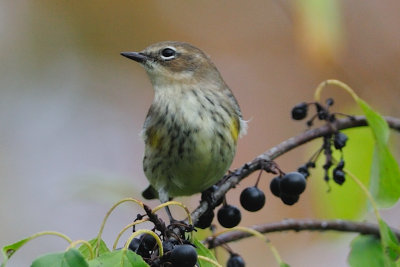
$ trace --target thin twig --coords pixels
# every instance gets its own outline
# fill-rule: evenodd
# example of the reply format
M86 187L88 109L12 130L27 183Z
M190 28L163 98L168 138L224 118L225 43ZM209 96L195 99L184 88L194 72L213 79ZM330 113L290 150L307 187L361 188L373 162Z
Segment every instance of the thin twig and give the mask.
M331 230L336 231L349 232L379 236L379 226L376 224L365 222L358 222L343 220L325 220L303 219L285 219L285 220L278 222L256 225L248 227L262 233L266 233L286 231L292 230L297 232L302 231L326 231ZM229 242L239 240L251 236L250 234L238 231L236 232L231 232L220 235L216 238L210 237L206 239L210 249ZM400 231L396 229L392 228L393 233L400 239Z

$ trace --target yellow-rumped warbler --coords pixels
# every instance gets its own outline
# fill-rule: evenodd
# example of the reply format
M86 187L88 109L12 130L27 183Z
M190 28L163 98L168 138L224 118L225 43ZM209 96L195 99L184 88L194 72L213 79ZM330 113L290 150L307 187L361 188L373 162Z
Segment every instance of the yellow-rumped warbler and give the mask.
M238 103L231 91L222 78L219 72L207 55L197 48L187 43L168 41L151 45L140 52L123 52L122 55L138 62L144 67L150 79L155 91L154 100L148 112L143 128L142 134L145 144L145 153L143 161L143 169L151 185L144 193L145 198L151 198L150 192L155 190L161 202L166 202L171 197L189 195L204 191L221 179L230 166L235 155L238 136L244 134L247 126L242 117Z

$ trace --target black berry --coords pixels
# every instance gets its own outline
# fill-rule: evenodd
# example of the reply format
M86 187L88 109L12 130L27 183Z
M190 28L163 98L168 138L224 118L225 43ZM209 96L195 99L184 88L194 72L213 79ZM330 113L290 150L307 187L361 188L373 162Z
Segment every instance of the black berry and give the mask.
M337 132L334 136L334 147L337 149L341 149L345 146L348 139L347 135L341 132Z
M278 176L274 178L273 178L270 183L270 189L273 194L274 195L278 197L280 197L280 182L281 178Z
M169 261L171 255L171 251L173 250L176 245L178 245L178 241L176 239L170 238L172 239L164 240L162 244L163 246L164 254L162 258L163 261Z
M335 168L333 172L333 179L337 184L342 185L345 181L345 173L340 169Z
M284 204L288 205L292 205L296 203L299 199L299 195L291 195L281 194L281 199Z
M148 258L150 257L150 253L153 249L155 245L156 241L155 242L155 238L148 234L144 234L146 235L143 235L138 238L134 238L129 245L129 249L136 253L144 258ZM153 242L154 239L154 244Z
M249 187L242 191L241 195L240 196L240 202L243 208L247 210L252 212L260 210L264 205L265 203L265 194L258 188L254 186L253 187Z
M245 263L243 259L240 255L236 254L231 254L231 255L227 263L227 267L245 267Z
M293 108L291 112L292 116L292 118L295 120L300 120L304 119L307 115L308 107L307 103L303 102L298 104L294 107Z
M306 165L304 165L300 167L296 170L300 173L306 178L310 175L309 171Z
M170 262L171 262L173 266L186 267L194 267L197 261L197 253L194 247L193 246L184 244L185 245L179 245L175 246L171 253L170 258Z
M175 245L174 243L168 240L166 241L165 241L162 243L163 247L164 254L166 254L168 252L172 251Z
M154 248L156 244L156 240L152 235L148 234L144 234L142 238L141 239L141 243L140 247L144 249L142 250L148 251L152 251Z
M138 238L134 238L130 243L128 248L132 251L136 253L141 243L141 240Z
M286 174L285 174L282 178L280 182L280 186L281 196L282 194L289 195L300 195L305 190L306 186L306 181L305 176L298 172L291 172Z
M218 211L217 218L222 227L229 228L231 228L236 226L240 223L241 219L241 215L240 211L237 207L230 205L225 205Z
M214 212L212 209L208 209L204 214L200 216L195 226L196 227L203 229L210 227L214 217Z

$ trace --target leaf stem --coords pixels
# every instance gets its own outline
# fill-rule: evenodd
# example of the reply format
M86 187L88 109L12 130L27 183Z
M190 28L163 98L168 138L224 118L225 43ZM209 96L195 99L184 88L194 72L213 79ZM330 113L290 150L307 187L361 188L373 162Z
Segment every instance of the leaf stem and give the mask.
M204 256L198 255L198 259L201 260L205 261L214 265L214 266L221 267L223 266L221 265L217 262L209 258Z
M44 232L40 232L33 235L28 239L31 240L40 236L49 235L53 235L58 236L64 239L69 243L70 243L71 245L72 241L69 237L64 234L54 231L42 231Z
M105 216L102 222L99 232L97 236L97 242L95 248L95 256L97 257L99 254L99 249L100 245L101 237L102 234L107 220L115 208L121 204L125 202L133 202L137 204L143 208L143 202L140 201L132 198L124 198L113 205L109 210Z
M344 168L344 172L349 175L350 178L356 183L366 196L370 202L374 212L375 216L379 222L381 219L380 213L379 213L377 205L371 194L364 184L353 174L348 170Z
M119 233L113 245L113 248L111 249L115 250L119 240L122 234L128 229L134 226L135 225L145 222L149 220L148 218L144 218L146 219L139 220L129 224L122 229Z
M338 86L338 87L343 89L351 95L356 102L357 102L359 98L358 96L351 87L344 83L338 80L334 79L329 79L320 83L317 87L314 94L314 99L318 102L320 102L321 94L322 90L327 86L329 85L333 85Z

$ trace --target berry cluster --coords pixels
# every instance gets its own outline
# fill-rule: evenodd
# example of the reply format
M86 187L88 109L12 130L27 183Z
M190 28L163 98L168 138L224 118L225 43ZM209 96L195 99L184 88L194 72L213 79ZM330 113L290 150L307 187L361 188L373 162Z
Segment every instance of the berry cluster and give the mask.
M160 240L161 238L164 254L160 258L158 254L157 241L152 235L145 233L133 239L130 243L128 249L139 255L152 267L192 267L196 266L198 256L194 245L187 240L177 236L167 238L164 234L159 234ZM229 251L230 256L227 262L227 267L244 267L245 263L243 259L239 254L235 253L225 244L225 248Z
M283 202L288 205L292 205L298 201L301 193L303 193L306 187L306 179L304 173L296 172L285 174L280 170L278 171L282 174L272 179L270 186L271 191L275 196L280 197ZM255 185L245 188L240 195L240 202L242 207L247 211L254 212L261 210L265 206L266 198L264 192L257 187L261 176L261 171L260 174ZM227 204L226 199L223 200L223 205L218 211L217 218L220 225L226 228L232 228L238 225L241 220L241 213L240 209L233 205ZM211 224L214 217L214 213L213 209L208 209L199 219L195 226L204 229L210 227ZM215 207L221 204L222 200L220 200L213 206ZM211 188L211 192L215 191L216 187ZM308 172L306 168L302 172Z
M220 225L226 228L232 228L236 226L240 223L241 219L241 212L236 206L227 204L225 199L223 199L224 203L222 207L218 210L217 217L218 221ZM203 229L210 227L214 217L214 210L210 208L204 213L200 216L198 220L195 224L195 228L196 227ZM218 203L215 207L219 205Z
M296 120L302 120L307 117L308 113L308 109L310 105L314 105L316 109L316 114L311 117L312 118L307 121L307 124L309 127L313 125L313 121L317 118L320 120L330 122L334 122L336 119L335 113L330 113L329 109L334 103L333 99L331 98L330 98L326 100L326 105L324 106L317 102L308 103L304 102L302 102L294 106L291 113L293 119Z
M148 234L144 234L139 237L133 239L129 245L129 249L139 255L147 262L151 264L151 266L171 266L188 267L192 267L196 265L197 259L197 253L194 246L186 240L180 242L176 239L172 238L165 240L162 242L164 253L163 257L157 259L158 250L156 244L156 240L152 235Z
M299 199L301 194L305 191L307 183L307 179L310 175L310 169L316 167L316 162L322 151L326 159L324 165L322 166L325 171L325 180L329 182L330 178L329 172L331 168L336 162L333 157L333 149L341 151L341 158L332 171L333 180L340 185L344 183L345 179L343 152L342 150L346 145L348 138L344 133L337 131L335 133L324 136L322 147L313 155L309 161L298 168L297 171L286 173L282 172L274 162L274 170L268 171L278 175L271 180L270 185L270 189L273 195L280 198L285 205L294 205ZM241 220L241 212L238 207L228 204L224 197L216 201L209 201L209 210L201 216L195 226L203 229L210 227L214 217L214 208L223 203L223 205L218 211L217 218L220 225L226 228L231 228L237 226ZM328 111L334 103L333 99L328 99L324 105L317 102L308 103L304 102L298 104L292 109L291 113L293 120L302 120L306 118L309 112L309 106L315 106L316 112L306 123L308 127L311 127L316 119L323 121L334 126L336 119L336 115L345 115ZM240 195L240 202L242 207L246 210L252 212L258 211L264 207L266 200L264 192L257 187L260 180L260 175L255 185L245 188ZM230 257L226 266L246 266L240 255L229 251ZM211 188L209 193L213 193L218 188L215 186Z
M211 224L215 216L214 212L214 208L222 204L222 203L224 199L223 197L217 200L216 201L213 197L213 193L218 189L218 186L214 185L212 187L202 193L202 197L201 195L202 200L207 201L209 204L209 209L199 217L198 221L196 222L194 226L198 228L205 229L211 226ZM210 205L214 204L212 207Z
M329 171L335 162L332 155L333 151L333 147L341 152L341 158L339 162L333 170L332 175L333 175L333 179L337 184L342 185L345 180L343 153L342 149L345 147L348 139L347 135L337 130L334 134L328 134L323 137L323 142L322 146L312 158L304 165L297 170L307 178L309 175L309 168L315 168L315 163L322 151L324 152L325 158L325 164L322 166L325 172L324 178L327 183L330 179ZM314 105L316 108L316 114L307 121L308 127L312 126L315 119L317 118L328 123L333 124L336 120L336 115L345 115L338 113L332 113L328 110L334 103L333 99L329 98L326 102L325 106L317 102L307 103L303 102L298 104L293 108L291 113L294 120L301 120L307 117L308 110L309 106Z
M247 211L254 212L258 211L264 207L266 199L264 192L258 188L258 184L260 180L261 176L261 171L256 183L254 186L248 187L243 190L240 195L240 202L242 207ZM228 205L225 200L223 207L219 210L217 215L218 221L223 227L227 228L231 228L236 226L240 223L241 219L241 214L240 210L236 207L232 205Z
M143 204L145 215L138 214L134 222L140 221L145 217L147 217L148 221L153 222L154 227L151 231L155 234L145 233L132 239L128 247L132 251L142 257L142 258L150 267L192 267L196 266L198 257L195 245L190 242L188 233L190 233L195 230L194 227L183 222L173 221L167 226L161 218L150 209L147 205ZM157 238L162 242L163 254L161 255L159 247L157 244ZM136 232L135 226L133 226L133 232Z

